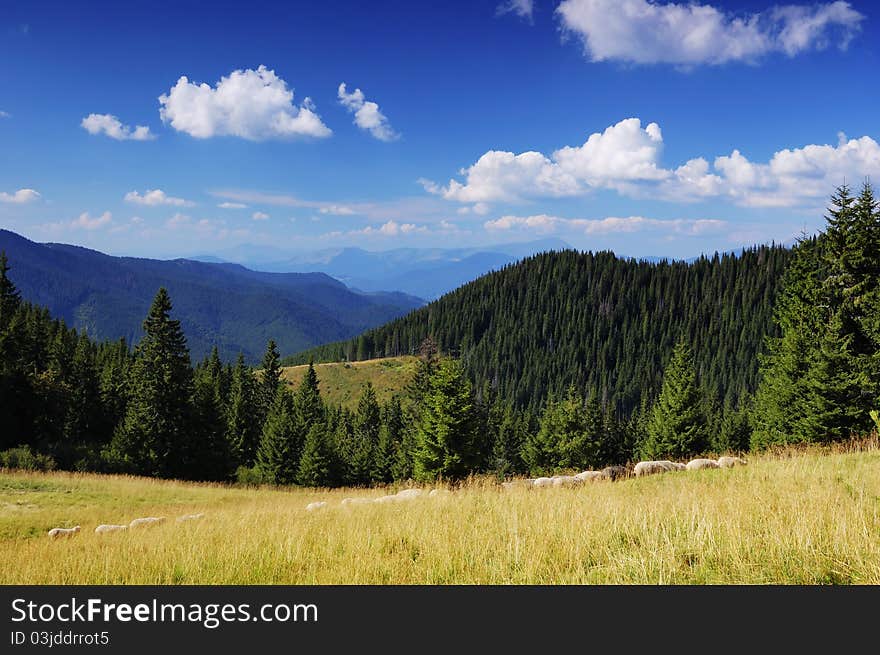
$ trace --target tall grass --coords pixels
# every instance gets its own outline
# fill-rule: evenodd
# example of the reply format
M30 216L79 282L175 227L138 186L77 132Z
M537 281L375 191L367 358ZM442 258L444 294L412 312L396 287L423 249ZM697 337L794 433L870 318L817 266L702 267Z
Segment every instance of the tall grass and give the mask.
M752 458L748 467L675 473L568 488L506 490L488 480L472 480L449 496L396 503L340 506L344 496L380 496L389 490L249 489L110 476L5 472L0 475L0 578L1 583L252 584L521 584L880 584L880 451L873 447L847 452L788 451ZM162 514L172 520L156 527L102 535L92 533L97 523L127 523L132 517ZM51 541L45 534L50 527L82 525L82 532L70 539ZM174 516L205 511L202 521L174 523ZM304 506L315 500L328 501L325 508L309 513Z

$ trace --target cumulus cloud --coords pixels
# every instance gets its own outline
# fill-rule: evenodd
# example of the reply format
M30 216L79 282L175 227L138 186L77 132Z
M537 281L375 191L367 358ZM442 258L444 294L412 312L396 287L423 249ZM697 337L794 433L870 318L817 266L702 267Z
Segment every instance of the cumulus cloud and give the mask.
M165 195L165 192L159 189L145 191L143 195L136 191L128 192L124 197L124 201L147 206L159 206L163 205L187 207L194 206L195 203L184 199Z
M338 88L338 94L339 102L354 114L354 123L360 128L367 131L379 140L388 142L398 139L400 135L393 130L386 116L381 112L377 103L366 100L362 91L358 87L351 93L347 93L344 81Z
M262 65L256 70L236 70L220 79L214 87L204 83L196 84L183 75L168 92L159 97L161 119L176 129L197 138L208 138L216 136L235 136L254 141L305 136L318 138L331 136L332 132L322 121L308 96L299 107L293 103L294 94L285 81Z
M563 231L580 232L586 234L610 234L631 233L647 231L657 231L672 234L695 236L720 231L728 224L724 221L713 219L679 219L667 220L647 218L639 216L621 217L608 217L601 219L572 219L541 214L521 217L509 215L484 222L484 228L492 233L519 229L547 234Z
M112 215L110 211L106 211L98 217L91 217L88 212L83 212L78 218L73 220L70 225L75 229L82 229L92 231L106 226L112 223Z
M234 202L223 202L216 205L220 208L227 209L243 209L248 207L246 204Z
M497 6L496 15L502 15L512 13L531 22L533 18L534 4L534 0L505 0Z
M8 113L8 112L0 110L0 118L8 118L12 116Z
M252 214L252 219L256 221L262 221L267 220L271 217L269 215L263 212L257 211Z
M837 145L807 145L800 148L779 150L766 164L753 162L737 149L710 162L704 157L694 158L675 168L665 168L661 162L663 139L660 127L654 122L642 129L640 119L630 118L593 135L581 146L560 148L549 156L533 151L518 154L504 151L488 151L473 165L461 171L464 181L452 180L445 186L423 179L419 180L426 191L450 200L471 205L461 213L486 213L491 202L518 202L531 198L577 197L598 189L613 189L624 195L639 197L649 196L677 202L690 202L708 198L724 198L737 205L755 207L777 207L814 206L845 180L859 180L866 176L880 180L880 144L867 135L853 140L840 133Z
M637 64L671 64L685 67L722 64L735 61L754 62L771 53L782 53L791 57L806 51L823 49L834 43L843 50L859 30L865 17L847 2L842 1L820 4L775 6L763 12L748 14L732 14L708 4L654 2L647 0L564 0L556 10L564 29L582 39L586 56L593 61L618 61Z
M652 122L642 129L640 118L628 118L606 129L601 133L593 133L581 146L561 148L549 157L539 152L531 151L518 154L505 151L488 151L474 164L461 172L466 178L464 183L452 179L445 188L427 180L421 180L423 187L431 193L441 195L446 199L469 203L483 203L503 201L517 201L529 196L544 196L559 197L580 195L593 188L628 188L633 182L665 179L670 173L659 168L658 164L663 142L660 127Z
M672 200L694 200L707 197L726 197L736 204L752 207L791 207L809 204L819 204L839 185L845 181L855 182L866 177L880 179L880 144L866 135L858 139L849 139L841 132L837 145L809 145L799 148L779 150L767 163L752 162L736 148L730 155L716 157L712 166L702 158L691 160L674 171L674 176L660 186L660 193Z
M110 114L97 114L93 113L82 119L81 126L92 135L96 135L102 133L111 138L118 140L126 140L143 141L155 139L155 135L151 133L148 126L137 126L133 129L129 126L122 123L117 117Z
M24 188L16 191L14 193L0 192L0 202L18 204L23 204L37 200L40 198L40 194L35 190L28 188Z

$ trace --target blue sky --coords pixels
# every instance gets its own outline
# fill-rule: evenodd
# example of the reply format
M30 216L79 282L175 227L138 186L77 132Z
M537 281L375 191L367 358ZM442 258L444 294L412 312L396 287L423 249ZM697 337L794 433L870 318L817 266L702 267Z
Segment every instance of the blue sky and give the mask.
M506 0L424 3L403 2L55 3L5 2L0 23L0 225L36 240L75 243L114 253L161 257L222 252L244 243L298 250L354 245L377 251L402 246L472 246L557 236L582 249L612 249L621 254L687 256L791 237L821 227L828 196L844 179L857 185L867 175L880 180L878 26L873 2L838 2L779 5L763 2L680 5L642 0Z

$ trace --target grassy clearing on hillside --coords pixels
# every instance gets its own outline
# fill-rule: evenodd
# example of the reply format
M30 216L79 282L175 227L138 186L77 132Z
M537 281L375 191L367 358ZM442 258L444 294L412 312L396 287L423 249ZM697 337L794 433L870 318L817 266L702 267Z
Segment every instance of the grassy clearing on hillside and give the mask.
M377 394L377 398L380 403L385 403L396 393L402 391L416 373L418 359L413 355L353 362L315 364L323 400L332 404L340 404L349 409L355 409L365 383L372 382ZM307 365L283 368L283 377L294 389L299 385L308 367Z
M753 457L746 468L671 473L616 482L597 482L578 488L504 489L488 480L474 481L451 495L397 503L339 506L346 496L377 497L389 490L269 490L164 482L127 477L68 474L0 473L0 583L275 584L623 583L880 584L880 449L823 455L815 452ZM132 518L151 515L168 516L167 524L99 536L92 531L98 523L126 523ZM50 540L45 533L50 527L80 524L83 531L70 539ZM172 518L189 512L206 512L203 520L178 525ZM310 513L304 507L314 500L328 501L328 506Z

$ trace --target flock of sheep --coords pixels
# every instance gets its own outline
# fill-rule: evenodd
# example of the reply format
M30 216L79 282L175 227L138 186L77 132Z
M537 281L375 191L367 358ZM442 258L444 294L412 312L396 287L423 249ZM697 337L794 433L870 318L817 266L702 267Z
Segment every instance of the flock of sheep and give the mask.
M674 471L732 467L746 464L745 460L738 457L723 456L716 460L703 458L695 459L685 464L664 460L638 462L631 471L624 466L610 466L598 471L586 471L573 475L561 475L506 482L501 484L506 490L519 486L550 487L573 486L595 481L606 480L614 481L632 475L636 477ZM439 488L433 489L428 492L422 489L412 488L401 490L395 494L382 496L377 498L353 497L345 497L340 504L344 506L373 503L383 503L407 501L423 496L432 497L444 496L452 493L447 489ZM165 522L166 517L143 517L134 519L128 525L108 524L98 525L94 531L99 534L120 531ZM80 532L80 525L70 528L55 527L47 532L50 538L68 537ZM182 515L176 518L177 523L203 518L204 513ZM319 510L329 504L325 501L316 501L308 504L305 509L309 511Z
M586 471L573 475L561 475L503 482L501 486L508 490L517 487L550 487L573 486L595 481L604 480L612 481L631 476L639 477L673 471L729 468L748 464L745 460L739 457L723 456L716 460L704 458L693 459L686 464L663 460L641 461L634 465L631 471L625 466L610 466L598 471ZM423 496L432 497L442 496L451 493L448 489L433 489L429 492L416 488L402 490L395 494L376 498L356 497L346 497L341 501L340 506L347 506L363 504L395 502L410 500ZM327 501L316 501L308 504L305 509L310 512L329 506Z
M122 531L127 529L148 526L158 524L165 521L167 517L144 517L133 519L128 525L112 524L102 524L97 526L93 532L99 534ZM53 539L72 536L76 534L80 531L81 527L78 525L71 528L63 528L59 527L53 528L48 531L48 536ZM182 515L176 518L176 522L183 522L201 519L204 515L204 513Z
M686 464L665 460L639 461L633 468L631 473L625 466L611 466L599 471L584 471L572 476L541 477L524 481L536 487L559 486L572 486L588 482L603 480L615 480L632 475L636 477L674 471L722 468L729 468L746 464L745 460L739 457L723 456L716 460L704 458L693 459ZM502 483L506 486L514 486L518 483Z

